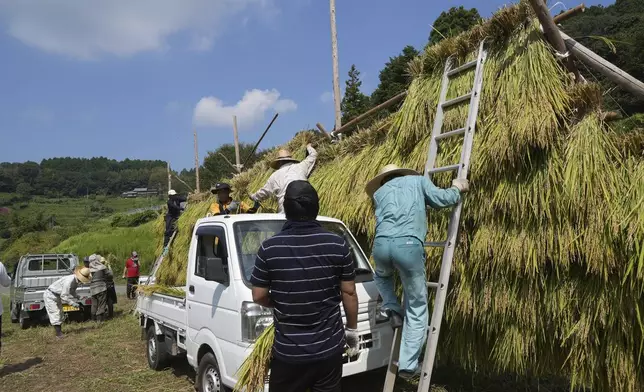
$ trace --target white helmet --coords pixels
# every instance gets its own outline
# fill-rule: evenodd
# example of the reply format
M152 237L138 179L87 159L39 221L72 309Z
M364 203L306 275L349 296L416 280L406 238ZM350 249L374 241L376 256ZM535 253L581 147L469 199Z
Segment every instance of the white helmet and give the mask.
M170 189L168 192L168 195L173 196L171 195L176 195L177 193L174 189Z

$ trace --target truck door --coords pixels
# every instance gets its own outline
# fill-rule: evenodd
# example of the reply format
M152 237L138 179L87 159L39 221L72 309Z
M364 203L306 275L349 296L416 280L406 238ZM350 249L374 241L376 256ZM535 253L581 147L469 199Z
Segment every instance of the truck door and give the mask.
M204 335L211 333L217 338L219 346L226 345L221 340L231 343L239 341L240 328L234 326L239 310L230 276L230 264L231 260L225 228L223 225L211 224L199 227L196 232L196 246L191 247L193 262L191 263L192 271L188 271L188 290L186 295L188 310L187 314L188 326L188 337L194 344L200 344L204 342ZM219 274L212 274L213 269L219 268Z

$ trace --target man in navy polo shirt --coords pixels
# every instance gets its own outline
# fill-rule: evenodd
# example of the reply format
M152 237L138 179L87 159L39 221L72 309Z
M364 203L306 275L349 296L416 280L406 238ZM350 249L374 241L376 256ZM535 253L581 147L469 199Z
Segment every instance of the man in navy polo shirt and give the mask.
M319 210L319 198L313 186L306 181L292 181L285 191L284 210L287 220L281 232L264 242L258 251L253 273L251 277L253 300L260 305L274 308L275 340L273 345L269 386L270 391L289 392L341 392L342 356L347 344L352 354L358 350L357 319L358 302L355 286L355 271L349 248L343 238L324 229L316 220ZM342 302L346 315L347 324L345 329L341 315L340 302Z

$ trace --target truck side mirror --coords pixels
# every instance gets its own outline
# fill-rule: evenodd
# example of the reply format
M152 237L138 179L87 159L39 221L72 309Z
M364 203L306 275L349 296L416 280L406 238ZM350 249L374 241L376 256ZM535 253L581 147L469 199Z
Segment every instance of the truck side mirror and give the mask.
M228 284L229 279L227 271L227 266L224 262L222 258L210 257L203 257L204 265L205 269L204 278L207 281L211 281L218 282L224 284Z

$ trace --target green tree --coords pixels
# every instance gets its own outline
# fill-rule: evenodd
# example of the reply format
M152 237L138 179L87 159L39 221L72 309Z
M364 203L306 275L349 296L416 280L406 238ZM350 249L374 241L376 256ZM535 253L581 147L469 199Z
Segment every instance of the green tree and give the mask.
M354 63L348 72L349 78L345 83L345 94L341 103L342 121L343 125L369 109L370 105L369 97L364 94L359 90L362 83L359 78L360 73Z
M584 13L563 22L563 29L566 33L604 58L640 80L644 80L644 2L640 0L619 0L607 7L597 6L588 7ZM604 97L605 106L609 109L623 109L628 115L644 111L644 100L634 96L618 87ZM585 65L579 63L579 68L583 75L590 81L599 81L604 91L612 90L617 86L597 72L589 70ZM608 46L604 40L597 37L608 39L613 44Z
M235 150L233 144L223 144L214 151L210 151L204 159L203 164L200 170L200 184L202 189L208 189L217 182L231 179L233 175L236 171L228 162L235 164ZM240 143L240 159L242 164L252 151L254 145L244 143ZM265 153L256 151L251 156L245 167L247 169L260 159Z
M379 84L373 92L371 96L371 102L373 106L378 105L406 90L411 82L411 78L408 72L407 66L409 62L419 55L418 51L412 46L406 46L398 56L391 57L379 74ZM382 116L393 112L397 110L399 106L394 106L382 111Z
M478 9L474 8L468 10L461 6L459 7L453 7L448 10L441 13L434 23L432 31L430 32L429 43L431 45L438 43L444 38L452 37L468 30L478 23L481 19Z

